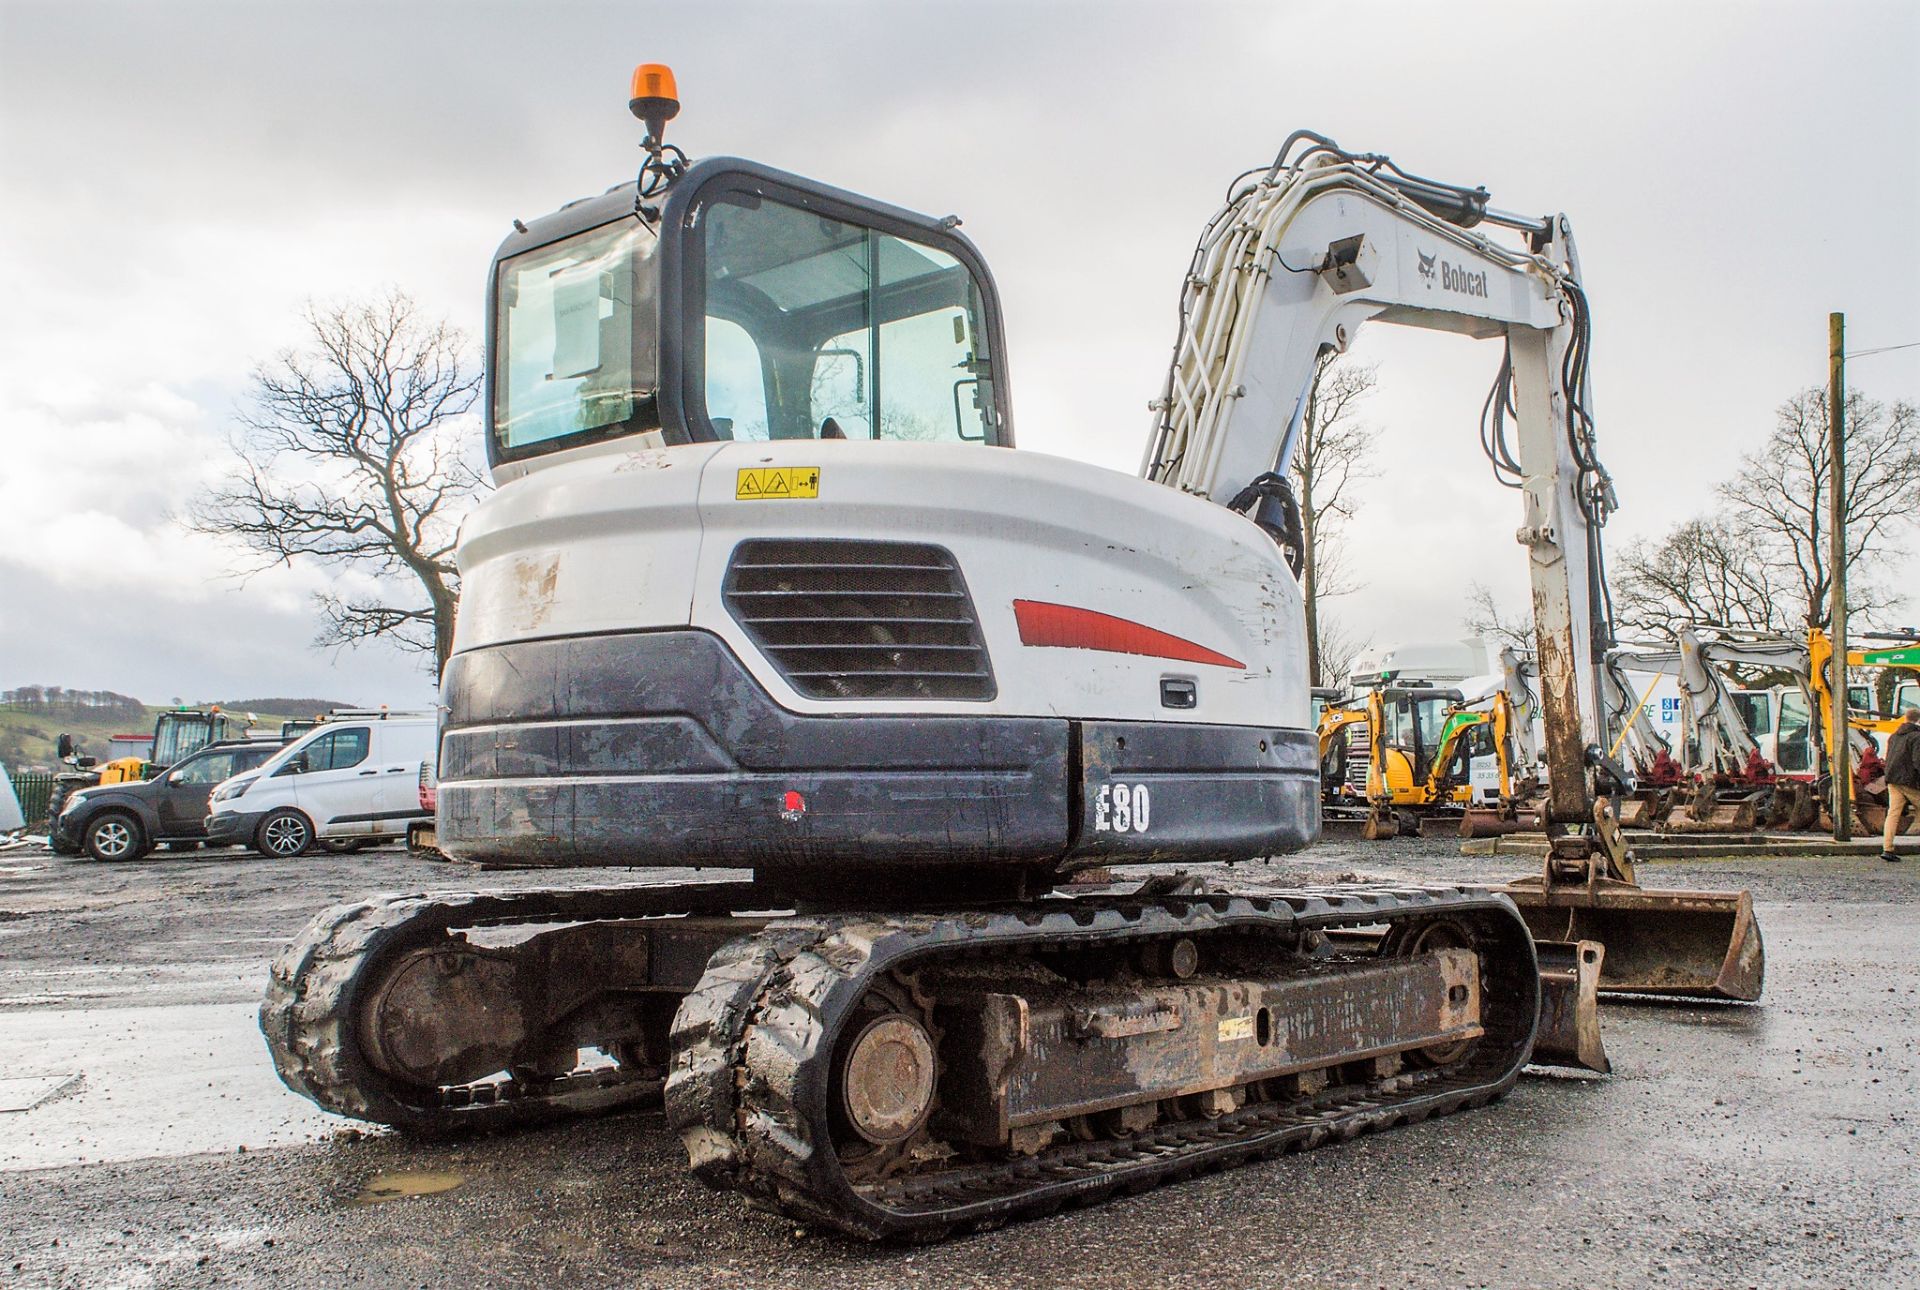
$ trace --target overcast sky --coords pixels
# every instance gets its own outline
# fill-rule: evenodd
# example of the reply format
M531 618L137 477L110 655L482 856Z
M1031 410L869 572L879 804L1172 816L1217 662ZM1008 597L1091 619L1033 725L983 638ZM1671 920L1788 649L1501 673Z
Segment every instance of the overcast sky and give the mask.
M1920 8L1910 3L1543 4L1155 3L612 4L0 3L0 687L35 682L128 691L150 700L292 694L402 704L431 694L415 660L378 648L331 655L310 648L323 570L293 569L234 583L234 556L168 519L223 468L231 419L251 365L293 340L301 301L360 296L394 283L478 336L486 266L509 223L631 177L639 131L624 105L632 64L657 59L676 68L684 109L668 134L692 155L739 154L934 214L957 213L994 268L1006 307L1015 420L1021 446L1134 471L1171 342L1175 293L1195 236L1230 180L1304 125L1436 177L1489 187L1501 208L1570 214L1595 312L1594 384L1602 448L1623 496L1611 539L1657 533L1694 513L1794 390L1823 382L1827 311L1846 310L1854 350L1920 341ZM1458 635L1464 589L1477 579L1517 606L1525 595L1516 503L1488 475L1475 432L1496 346L1375 326L1355 348L1383 365L1366 417L1378 430L1378 465L1349 542L1357 589L1335 613L1378 643ZM1920 398L1920 348L1859 359L1850 383L1881 399Z

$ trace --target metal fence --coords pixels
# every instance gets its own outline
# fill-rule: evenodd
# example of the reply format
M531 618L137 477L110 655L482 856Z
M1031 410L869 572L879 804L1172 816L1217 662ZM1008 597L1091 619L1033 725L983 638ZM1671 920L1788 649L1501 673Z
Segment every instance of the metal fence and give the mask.
M22 771L9 773L25 821L29 827L34 827L46 821L54 785L54 773L49 771Z

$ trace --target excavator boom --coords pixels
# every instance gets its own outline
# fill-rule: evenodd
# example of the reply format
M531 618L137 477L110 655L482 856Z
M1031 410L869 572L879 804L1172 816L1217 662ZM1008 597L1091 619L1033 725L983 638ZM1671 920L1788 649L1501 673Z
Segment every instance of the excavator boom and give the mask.
M1497 476L1522 496L1517 539L1528 555L1547 784L1544 817L1551 847L1541 876L1506 886L1542 939L1584 940L1603 922L1615 941L1647 952L1609 955L1602 984L1758 997L1760 937L1742 893L1652 892L1640 889L1607 803L1595 795L1592 770L1606 746L1604 656L1613 643L1604 590L1601 529L1617 504L1611 480L1599 460L1588 370L1591 320L1570 221L1562 214L1529 219L1488 210L1485 192L1414 177L1382 157L1350 153L1323 137L1302 131L1289 138L1270 168L1241 182L1202 235L1182 290L1180 331L1143 464L1143 476L1248 511L1284 544L1299 528L1287 476L1321 354L1347 348L1362 324L1374 320L1504 341L1504 357L1483 418L1482 439ZM1500 226L1522 239L1513 246L1480 230ZM1665 958L1648 955L1662 943L1675 947Z

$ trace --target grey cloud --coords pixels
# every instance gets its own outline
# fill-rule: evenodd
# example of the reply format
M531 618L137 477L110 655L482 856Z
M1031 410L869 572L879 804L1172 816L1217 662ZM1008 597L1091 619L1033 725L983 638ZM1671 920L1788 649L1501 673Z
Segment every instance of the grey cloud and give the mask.
M1312 126L1440 176L1490 185L1500 205L1569 211L1578 226L1596 313L1595 377L1603 446L1623 489L1622 533L1657 531L1686 515L1794 388L1820 380L1826 310L1844 307L1861 346L1920 340L1920 268L1886 234L1920 225L1920 110L1909 88L1920 20L1912 6L899 3L730 5L676 4L0 4L0 279L12 298L0 333L0 427L37 376L20 354L95 344L78 362L113 400L116 381L160 379L200 404L212 453L248 365L283 342L299 300L396 279L476 333L486 259L506 223L625 179L636 162L637 127L624 110L625 73L643 58L673 63L686 104L670 135L696 154L740 153L921 209L958 212L993 264L1007 301L1015 406L1024 445L1133 470L1171 335L1173 293L1193 237L1235 171L1264 161L1291 127ZM1391 361L1370 416L1392 461L1362 514L1370 550L1422 540L1421 488L1470 498L1497 521L1453 550L1462 582L1522 577L1503 497L1486 478L1472 432L1492 353L1377 329L1362 342ZM146 650L193 678L285 660L276 689L333 674L297 615L274 627L234 613L258 651L211 655L155 604L142 648L122 644L90 606L43 585L29 589L51 618L92 623L86 653L118 689ZM1920 397L1920 350L1862 361L1853 379L1880 397ZM115 470L111 443L93 446L123 513L153 523L154 485ZM1360 593L1340 613L1382 639L1405 626ZM0 682L31 641L0 636ZM1453 634L1437 590L1425 635ZM1391 586L1394 564L1355 570ZM48 534L49 560L74 539Z

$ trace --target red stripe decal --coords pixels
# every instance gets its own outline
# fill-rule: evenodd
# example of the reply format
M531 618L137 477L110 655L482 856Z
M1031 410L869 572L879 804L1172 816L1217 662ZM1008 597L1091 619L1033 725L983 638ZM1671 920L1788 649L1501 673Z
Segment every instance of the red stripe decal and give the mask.
M1194 642L1118 617L1068 605L1016 599L1013 604L1022 644L1032 646L1075 648L1130 654L1245 669L1241 661L1206 648Z

